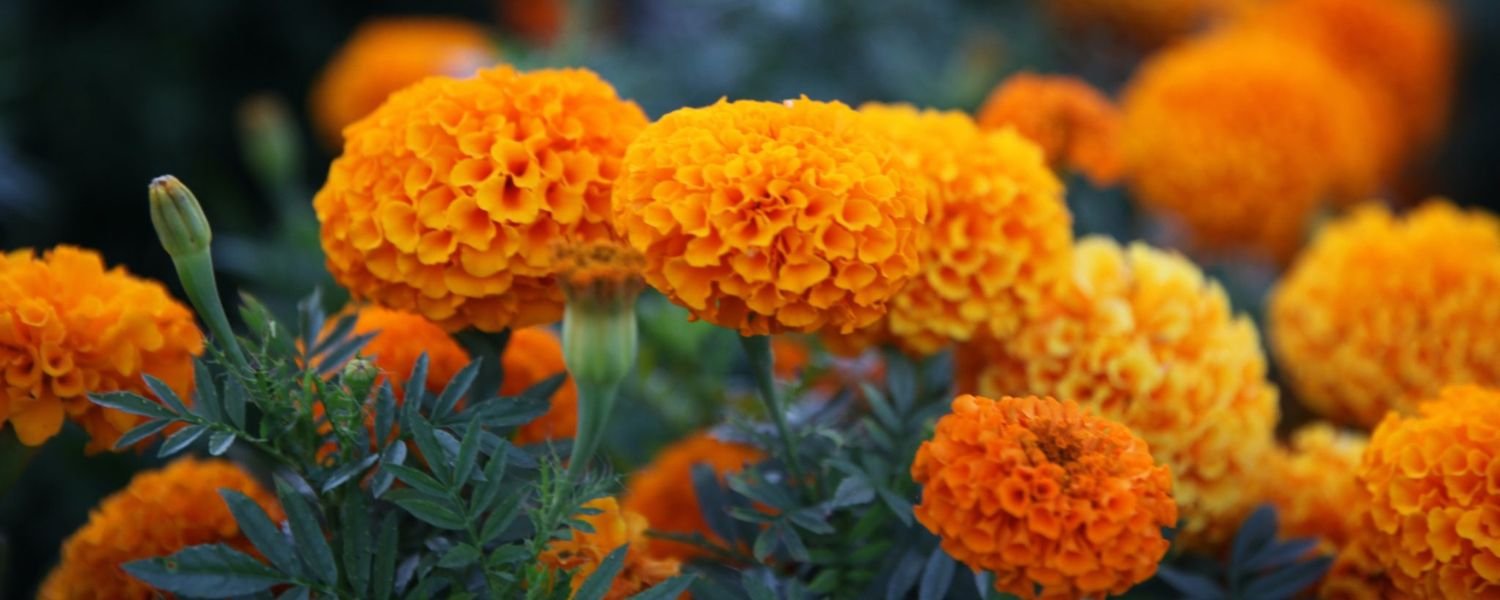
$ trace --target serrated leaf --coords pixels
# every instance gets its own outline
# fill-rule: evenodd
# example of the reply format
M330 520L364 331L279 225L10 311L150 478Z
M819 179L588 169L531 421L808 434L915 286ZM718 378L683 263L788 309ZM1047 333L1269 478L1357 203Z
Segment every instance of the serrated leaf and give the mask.
M457 402L468 392L479 372L482 358L471 362L456 374L447 384L437 398L431 412L434 419L439 419L445 417L457 406Z
M196 399L194 406L202 415L211 420L220 422L224 421L223 409L212 374L203 360L194 358L193 362L195 383L193 390Z
M482 429L475 421L468 427L460 443L457 454L454 460L453 479L455 488L461 489L470 479L478 457Z
M741 577L741 584L745 592L751 600L779 600L775 591L767 581L764 576L764 572L759 570L744 572Z
M426 384L429 367L429 355L424 351L419 356L414 365L407 381L404 398L405 405L413 409L420 408L426 395Z
M438 562L439 567L451 569L460 569L470 565L477 561L480 557L480 551L473 546L468 544L458 544L449 549Z
M479 331L471 327L457 333L454 337L469 353L474 359L482 361L482 367L471 389L471 397L477 403L482 403L498 395L504 376L502 363L500 359L508 345L511 332L508 328L498 333L488 333Z
M382 447L387 443L393 432L397 414L395 397L389 379L382 382L376 396L375 409L374 430L379 437L376 442Z
M317 373L321 376L328 376L343 367L346 363L363 349L378 333L373 331L354 336L331 347L319 357Z
M399 515L391 511L386 516L382 524L374 551L374 559L372 563L371 583L372 599L377 600L389 600L394 590L396 560L399 540L398 523Z
M885 361L886 377L886 386L896 407L903 413L908 412L915 403L917 393L915 368L911 361L898 351L891 351L886 353Z
M355 489L346 495L339 508L339 534L341 538L341 557L346 579L358 596L364 596L369 586L372 554L372 524L369 517L367 497L359 490Z
M391 473L399 480L417 490L438 497L445 497L449 495L449 490L434 478L418 469L404 465L389 464L382 466L382 469Z
M467 528L466 522L462 515L443 500L424 495L413 490L394 490L386 495L386 499L390 500L415 517L434 526L444 529L453 530L463 530Z
M677 600L692 584L697 577L692 574L680 575L659 583L638 594L631 596L628 600Z
M835 491L833 498L827 502L827 510L831 511L846 507L862 505L874 501L875 493L868 481L862 476L848 476L841 480Z
M121 565L125 571L148 585L163 591L199 598L227 598L257 593L284 582L284 578L268 566L247 555L222 544L212 544L189 547L168 557L134 561Z
M475 512L482 513L490 510L501 495L508 462L508 452L509 442L501 440L494 451L492 451L482 472L484 480L477 485L471 498L471 506Z
M1232 542L1230 560L1232 577L1244 576L1243 566L1247 559L1257 554L1275 538L1277 527L1277 516L1274 508L1268 504L1263 504L1255 509L1242 523Z
M291 543L264 511L261 506L240 492L228 488L218 490L240 529L253 546L279 570L290 577L298 576L302 571L295 549Z
M1216 582L1208 578L1198 574L1179 570L1167 565L1163 565L1158 568L1156 577L1182 594L1183 597L1195 600L1220 600L1226 598L1226 594Z
M951 585L956 567L956 563L942 548L936 548L926 562L920 582L918 596L919 600L939 600L945 597Z
M521 501L523 496L519 494L513 494L503 499L498 507L487 515L482 525L480 536L482 541L487 544L493 542L508 530L511 525L520 515L522 505Z
M787 513L786 516L792 523L814 534L829 534L835 531L832 525L827 522L825 516L821 514L815 509L801 509Z
M619 547L609 553L590 576L586 579L573 596L573 600L603 600L623 566L624 559L628 551L629 545L627 544Z
M168 418L161 418L148 421L131 429L121 436L114 446L114 450L125 450L135 445L145 439L157 434L176 420Z
M405 443L396 442L390 445L380 454L381 469L377 471L371 482L371 493L375 498L383 497L394 481L394 475L384 466L391 465L399 465L403 464L407 454Z
M170 386L158 378L150 374L144 374L143 378L147 386L157 398L161 400L163 404L171 408L175 413L185 415L190 412L176 393Z
M1323 577L1332 564L1332 558L1324 556L1292 565L1251 581L1239 594L1245 598L1266 599L1286 599L1293 598Z
M729 510L727 494L720 483L716 471L709 465L699 463L691 467L692 483L699 510L705 522L714 533L731 545L737 543L739 539Z
M466 411L482 421L485 426L492 429L503 429L529 423L550 409L550 400L546 398L529 398L524 396L511 399L504 399L486 402Z
M174 419L179 417L166 407L133 392L115 391L117 392L93 393L88 394L89 400L96 404L131 414L155 418L165 418Z
M1260 552L1246 560L1244 564L1240 566L1241 571L1248 574L1279 567L1293 563L1308 557L1319 545L1319 540L1314 538L1304 538L1278 542L1268 543Z
M408 424L412 437L422 454L428 467L437 480L446 484L452 482L451 459L438 440L430 423L419 415L414 415ZM412 396L407 396L408 404Z
M910 590L916 585L927 563L913 547L903 554L893 569L887 582L885 597L888 600L899 600L905 598Z
M275 482L276 492L287 518L298 553L313 576L325 584L334 585L338 580L338 569L331 550L325 537L315 510L306 499L284 480L278 477Z
M906 525L911 525L913 518L913 506L909 501L896 494L894 491L882 487L876 489L877 494L882 500L901 521Z
M210 437L207 449L210 455L215 456L221 456L232 446L236 439L236 434L231 431L214 431Z
M372 454L358 461L347 463L334 470L325 480L320 488L320 493L328 493L361 474L367 469L374 465L381 456Z
M242 429L245 425L246 406L248 402L248 393L244 388L234 377L230 377L224 387L223 403L225 416L233 425Z
M181 429L167 437L158 450L158 457L167 457L182 451L188 447L209 430L203 425L191 425Z

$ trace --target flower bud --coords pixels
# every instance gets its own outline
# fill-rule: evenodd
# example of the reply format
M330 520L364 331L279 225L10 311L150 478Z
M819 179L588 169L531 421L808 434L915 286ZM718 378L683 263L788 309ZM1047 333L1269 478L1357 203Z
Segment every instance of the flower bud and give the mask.
M342 370L342 380L353 398L360 402L366 401L380 374L380 368L371 361L363 357L358 357L349 361Z
M164 175L153 180L149 187L151 219L164 249L175 258L207 252L211 241L211 232L206 218L198 201L191 191L176 178L170 175Z

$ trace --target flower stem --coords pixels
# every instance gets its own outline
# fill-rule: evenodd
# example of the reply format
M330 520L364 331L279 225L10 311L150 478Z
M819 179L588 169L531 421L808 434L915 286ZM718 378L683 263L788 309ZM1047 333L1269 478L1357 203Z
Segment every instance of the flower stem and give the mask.
M752 372L761 397L783 443L789 473L796 487L800 488L806 481L801 467L796 441L791 433L784 404L775 386L773 367L773 357L769 336L741 336L741 341L749 361Z
M618 382L613 385L595 385L579 379L577 386L579 398L579 420L568 467L568 478L574 481L580 481L586 471L588 463L599 447L620 386Z
M249 365L231 328L218 291L210 252L204 251L172 257L181 283L191 302L212 333L214 340L242 373L249 373Z

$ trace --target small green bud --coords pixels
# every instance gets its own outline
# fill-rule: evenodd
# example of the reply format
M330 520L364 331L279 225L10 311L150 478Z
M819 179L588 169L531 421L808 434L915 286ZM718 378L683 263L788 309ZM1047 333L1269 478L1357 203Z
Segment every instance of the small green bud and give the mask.
M368 399L370 392L373 388L380 374L380 369L371 361L363 357L357 357L347 362L342 371L342 380L353 398L362 402Z
M191 191L176 178L170 175L164 175L153 180L149 187L150 211L152 221L163 247L174 259L207 252L212 238L208 222L198 201Z

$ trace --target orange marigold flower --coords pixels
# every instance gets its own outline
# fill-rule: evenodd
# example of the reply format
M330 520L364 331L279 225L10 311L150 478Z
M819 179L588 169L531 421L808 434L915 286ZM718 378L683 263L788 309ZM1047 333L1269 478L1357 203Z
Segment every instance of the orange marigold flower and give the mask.
M1500 331L1500 315L1493 300L1500 292L1500 219L1479 211L1464 211L1445 201L1433 200L1400 219L1378 205L1367 205L1324 228L1272 293L1269 304L1269 335L1279 366L1304 404L1333 419L1370 428L1391 409L1410 413L1417 402L1449 384L1470 383L1500 386L1500 349L1491 340L1491 332Z
M390 381L398 400L402 399L407 381L419 357L425 353L429 362L426 389L437 394L471 361L469 353L444 330L421 316L374 306L365 306L358 309L354 334L376 333L362 349L361 354L371 358L373 362Z
M1446 387L1435 400L1421 405L1417 417L1388 414L1373 433L1358 472L1359 484L1370 497L1370 515L1376 537L1370 548L1398 591L1417 598L1490 598L1500 596L1500 454L1500 391L1470 386Z
M1183 224L1190 242L1203 250L1247 250L1280 262L1290 256L1302 240L1308 222L1325 200L1363 196L1374 189L1383 123L1372 114L1373 106L1352 80L1320 54L1306 45L1248 31L1213 35L1163 51L1143 65L1124 94L1121 150L1131 191L1144 206Z
M1105 417L1120 421L1146 440L1156 459L1172 468L1176 482L1175 496L1184 514L1178 540L1203 549L1225 541L1263 496L1254 484L1274 443L1273 430L1278 417L1277 392L1266 380L1266 366L1255 327L1248 318L1233 315L1224 290L1183 257L1135 243L1126 250L1105 237L1082 239L1075 249L1072 276L1043 305L1041 313L1003 341L985 340L959 347L959 391L993 395L1034 393L1074 399Z
M611 237L609 194L627 144L647 122L637 105L619 99L609 84L587 70L546 70L523 73L502 65L462 81L436 76L392 95L375 113L346 129L345 153L332 164L327 183L314 199L329 270L354 295L395 309L418 313L450 330L471 326L487 331L546 323L560 319L564 298L554 279L552 248L560 242L583 242Z
M934 437L919 447L911 471L913 479L924 486L921 503L914 508L917 520L940 537L943 550L971 568L993 571L997 590L1026 598L1080 598L1119 594L1152 576L1170 544L1160 530L1177 522L1177 508L1171 495L1172 475L1167 467L1155 465L1146 443L1121 424L1091 414L1075 402L1033 397L992 399L963 394L953 401L952 412L938 420Z
M430 76L441 75L464 77L499 60L498 52L485 28L460 19L428 17L375 18L362 24L326 66L310 94L310 110L314 124L330 145L339 146L344 128L374 111L394 92Z
M1317 597L1326 600L1410 600L1411 596L1396 590L1386 570L1373 550L1380 544L1380 533L1375 527L1368 514L1368 499L1362 497L1362 504L1346 508L1355 515L1349 519L1354 524L1349 541L1340 548L1330 568L1317 588Z
M60 562L39 588L39 600L143 600L159 597L156 591L121 570L122 563L168 555L193 545L223 543L245 551L253 551L220 495L220 488L241 492L259 504L275 523L285 518L273 494L262 488L251 476L229 461L183 458L157 470L138 473L125 488L103 500L91 513L88 522L63 543Z
M1279 533L1285 538L1311 537L1323 540L1325 549L1332 551L1344 547L1355 535L1359 527L1356 514L1352 509L1362 502L1355 478L1355 473L1368 439L1362 434L1342 433L1327 423L1316 423L1302 428L1293 435L1290 448L1275 450L1267 463L1266 476L1270 479L1266 485L1267 499L1277 508L1280 524Z
M1246 0L1040 0L1049 18L1073 37L1095 33L1102 33L1119 40L1143 48L1153 47L1201 29Z
M1105 96L1082 80L1073 77L1038 75L1022 71L1002 81L991 93L979 111L977 119L981 127L990 128L1012 126L1024 136L1041 146L1050 164L1081 172L1096 186L1103 187L1117 183L1123 169L1119 152L1120 111Z
M750 335L832 328L847 333L876 321L887 311L887 302L919 269L917 237L927 213L926 191L895 145L858 113L841 103L803 99L783 103L736 101L674 111L647 128L629 149L613 199L618 228L646 258L645 280L699 318Z
M652 540L644 534L650 525L647 520L639 514L621 508L614 497L602 497L589 502L584 506L601 512L581 517L594 531L572 530L570 539L553 541L541 558L542 564L552 568L572 571L571 583L574 593L594 571L608 554L621 546L629 544L623 566L605 596L606 600L622 600L677 575L681 564L675 559L654 557L651 553Z
M165 382L187 402L193 379L192 358L203 350L203 339L189 310L171 297L160 283L131 276L122 266L107 270L101 257L94 251L63 245L39 254L27 249L0 254L0 376L0 427L9 421L21 443L35 447L58 433L66 416L75 421L91 436L86 448L89 453L110 449L123 433L147 420L143 417L105 408L88 401L86 393L125 390L151 396L141 376L149 373Z
M662 450L650 463L628 478L623 509L641 514L654 530L685 534L699 533L711 540L720 540L710 528L702 515L693 485L692 472L694 465L704 464L720 476L738 472L748 465L761 461L765 457L759 449L745 444L721 441L703 431L678 441ZM652 540L652 555L685 560L700 554L700 548L687 544L663 540Z
M517 396L537 383L566 371L561 344L558 338L551 330L543 328L527 328L512 331L509 342L502 357L503 375L500 393L505 396ZM554 439L574 437L578 420L578 392L575 384L570 376L552 398L549 410L538 418L520 427L515 433L515 442L519 444L532 444Z

